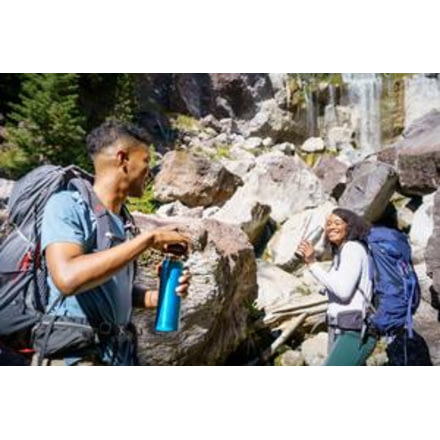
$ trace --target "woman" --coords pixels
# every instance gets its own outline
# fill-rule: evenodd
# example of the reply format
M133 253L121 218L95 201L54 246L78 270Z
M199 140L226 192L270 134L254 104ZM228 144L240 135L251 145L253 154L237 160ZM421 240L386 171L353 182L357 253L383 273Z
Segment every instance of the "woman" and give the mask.
M325 228L325 236L332 249L333 263L328 273L315 263L315 254L313 246L308 241L302 241L297 250L304 256L304 260L313 276L324 285L329 301L327 312L327 317L329 337L329 353L324 365L365 365L366 360L375 347L376 339L370 335L363 335L363 326L367 309L372 293L372 286L369 275L369 264L368 255L365 247L360 241L364 239L369 231L370 225L360 217L351 211L340 208L333 211L327 218Z

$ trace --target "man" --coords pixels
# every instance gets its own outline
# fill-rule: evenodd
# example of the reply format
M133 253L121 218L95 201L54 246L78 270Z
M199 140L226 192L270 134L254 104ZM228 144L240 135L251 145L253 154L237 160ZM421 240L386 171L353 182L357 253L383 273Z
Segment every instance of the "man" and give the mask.
M150 247L163 252L170 245L179 244L188 249L190 245L188 238L169 228L161 228L130 237L130 232L124 225L121 209L128 196L141 197L150 174L149 164L150 156L148 147L151 143L147 134L135 126L109 121L92 131L87 138L87 147L92 158L95 170L94 193L108 212L115 243L107 250L96 250L96 219L90 207L77 191L63 191L53 195L46 205L43 217L41 244L48 270L48 282L50 290L49 305L50 314L74 318L84 318L95 326L105 322L108 336L100 338L96 352L89 356L72 353L63 359L65 364L95 364L136 365L135 339L129 330L133 301L148 307L157 306L157 292L148 292L138 286L133 287L134 261ZM185 272L176 291L182 295L188 290L189 274ZM54 365L57 362L45 360ZM60 303L56 298L63 298Z

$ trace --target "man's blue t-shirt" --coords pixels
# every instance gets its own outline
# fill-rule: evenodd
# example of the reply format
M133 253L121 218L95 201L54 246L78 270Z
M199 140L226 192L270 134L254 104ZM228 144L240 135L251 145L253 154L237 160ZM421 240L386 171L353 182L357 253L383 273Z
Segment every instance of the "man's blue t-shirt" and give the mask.
M44 211L41 232L41 241L42 253L52 243L75 243L81 245L85 254L96 252L96 219L92 211L77 191L62 191L52 196L49 200ZM63 302L54 309L52 314L97 319L114 324L126 325L130 322L132 310L132 291L134 271L133 264L128 264L110 279L101 285L89 291L83 292L76 295L65 297ZM115 214L110 213L111 232L123 241L127 238L123 220ZM48 309L59 296L60 292L49 275L48 282L50 292Z

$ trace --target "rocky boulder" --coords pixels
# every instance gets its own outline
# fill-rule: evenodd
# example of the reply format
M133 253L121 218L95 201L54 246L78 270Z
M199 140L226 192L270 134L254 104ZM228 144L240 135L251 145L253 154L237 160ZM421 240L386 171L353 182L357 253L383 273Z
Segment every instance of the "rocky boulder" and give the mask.
M319 293L321 286L307 270L302 276L295 276L290 274L271 263L260 259L257 264L258 296L256 303L257 308L265 312L264 322L272 328L284 328L291 318L297 317L303 313L309 314L303 326L313 327L324 315L326 309L327 299Z
M167 334L155 334L153 328L155 315L153 311L136 311L134 322L143 332L139 337L139 352L141 364L146 365L209 365L222 364L230 353L245 339L247 332L247 320L249 311L246 305L252 303L257 297L256 266L253 250L246 236L239 228L221 223L214 220L202 220L181 218L165 219L151 215L136 214L135 218L141 229L146 230L165 225L176 225L178 229L191 237L194 244L194 250L186 263L192 275L188 298L182 301L180 328L178 332ZM149 275L148 268L140 268L138 281L145 281Z
M308 153L322 152L325 148L324 140L322 138L318 137L312 137L308 139L307 139L301 147L301 150Z
M303 211L290 217L275 234L269 242L266 251L267 258L278 266L289 272L293 271L298 265L302 263L302 258L295 257L295 251L303 238L309 238L309 234L320 227L324 227L326 218L336 206L333 202L327 202L316 208ZM318 258L323 254L324 232L323 228L314 243Z
M394 144L391 148L381 152L378 156L380 160L395 165L399 176L400 191L406 195L425 195L435 191L440 183L440 111L432 111L423 117L415 121L404 133L403 138Z
M440 189L438 189L434 195L433 208L433 228L432 233L428 241L425 254L425 257L427 273L433 278L433 286L436 292L440 294Z
M250 74L242 73L215 73L210 75L212 87L212 93L214 104L213 113L216 117L225 118L229 117L243 119L250 119L257 113L257 106L259 102L274 97L274 92L271 80L268 74L251 73Z
M12 188L15 182L10 180L0 178L0 228L6 218L6 208Z
M279 356L278 361L278 365L281 366L304 366L305 364L305 360L301 352L296 350L287 350Z
M271 218L278 223L282 223L292 215L305 209L315 207L325 202L326 198L319 180L307 165L297 156L286 156L281 153L277 152L262 155L257 158L256 165L244 178L244 185L237 190L233 196L222 208L228 212L243 211L251 212L256 202L271 207Z
M328 155L323 155L314 167L314 171L321 181L324 191L328 194L337 199L339 198L345 188L346 178L346 174L349 167L346 163L339 161L336 157Z
M301 346L301 351L302 355L305 360L306 365L311 366L319 366L323 365L325 360L327 356L328 346L328 336L326 332L321 332L316 335L310 338L305 340Z
M255 166L255 159L251 158L238 160L233 160L224 158L219 160L225 168L231 173L243 179L246 174Z
M251 120L243 120L237 122L239 132L245 137L250 137L254 136L264 138L268 137L272 138L275 143L287 141L301 142L305 139L306 127L302 122L294 120L291 113L285 110L281 109L275 99L269 99L259 104L255 115Z
M371 222L378 220L384 212L388 203L396 188L398 177L394 168L384 163L371 160L366 160L353 167L348 176L348 182L345 190L339 200L340 207L349 209L364 217Z
M433 219L434 199L433 195L423 197L423 203L414 214L410 231L410 241L412 249L412 254L413 262L416 263L424 261L426 248L430 237L433 231Z
M14 181L0 178L0 209L2 209L6 207L8 200L14 184L15 183Z
M168 153L164 156L161 170L156 177L154 187L155 198L162 203L166 203L178 200L189 207L218 205L222 205L231 197L242 182L240 178L226 170L221 164L203 157L195 155L185 151L173 151Z
M260 204L259 202L254 202L253 207L245 204L239 206L232 204L227 204L211 217L224 223L234 224L240 227L247 235L252 244L256 244L259 240L270 217L271 208L267 205Z
M203 211L204 211L203 207L190 208L186 206L179 201L176 201L171 203L163 205L158 209L157 208L156 214L163 217L180 217L201 218L203 215Z

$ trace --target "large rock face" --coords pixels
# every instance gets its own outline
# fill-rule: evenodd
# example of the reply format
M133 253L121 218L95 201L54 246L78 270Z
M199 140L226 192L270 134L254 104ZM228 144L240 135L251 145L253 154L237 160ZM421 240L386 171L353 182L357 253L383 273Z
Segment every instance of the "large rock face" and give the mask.
M12 188L15 182L10 180L0 178L0 228L6 218L6 208L9 197L12 190Z
M412 250L412 258L414 263L416 263L424 261L425 253L428 241L433 231L433 219L434 199L434 195L429 195L424 197L422 205L417 210L414 215L410 231L410 239Z
M220 163L211 161L203 157L194 155L185 151L173 151L165 155L160 173L156 176L154 187L155 198L162 203L166 203L178 200L190 207L201 206L221 205L230 198L237 188L242 182L240 178L226 170Z
M256 244L260 238L264 230L266 224L269 220L271 210L269 206L255 202L254 206L252 206L250 210L248 205L243 205L239 206L232 204L226 205L211 217L217 220L223 222L238 225L247 235L252 244Z
M15 182L11 180L3 179L0 178L0 209L1 209L5 208L14 184Z
M256 202L271 207L271 216L277 223L281 223L294 214L304 209L318 206L327 200L319 180L300 158L296 156L286 156L281 153L268 153L257 158L256 165L244 178L244 185L238 189L232 198L224 205L223 209L233 212L246 210L250 213Z
M433 278L433 286L437 293L440 293L440 189L438 189L434 195L433 214L433 229L427 245L425 257L427 272Z
M180 328L178 332L167 334L155 334L153 330L155 312L137 311L134 320L136 325L144 331L139 337L139 352L141 364L146 365L209 365L222 364L226 358L246 336L248 311L246 305L255 300L257 295L256 268L253 249L244 233L237 227L226 225L216 221L179 218L167 219L139 214L136 217L137 224L144 230L173 223L193 238L194 250L187 263L192 276L188 297L182 301ZM144 282L147 274L145 269L141 269L137 280Z
M329 155L323 155L314 168L314 171L321 181L325 192L330 195L338 199L345 187L346 179L346 174L348 169L348 165Z
M238 131L245 137L257 136L263 138L268 137L272 138L275 142L292 141L296 142L304 140L306 129L304 125L300 121L296 121L292 118L292 114L280 108L275 99L269 99L259 104L255 116L250 120L245 120L238 123Z
M368 220L373 222L377 220L382 216L389 201L396 188L397 182L397 174L393 167L381 162L369 161L364 161L353 168L346 189L339 200L340 207L352 210L358 214L363 216Z
M218 74L210 74L212 85L212 92L214 103L213 113L216 117L225 118L229 117L243 119L250 119L256 114L258 102L274 97L274 92L270 78L268 74L263 74L223 73Z
M401 188L401 192L406 195L425 195L435 191L440 183L440 111L433 111L416 121L405 131L401 140L394 144L392 148L379 154L379 159L390 163L394 163L399 175L399 183Z
M295 257L295 252L299 244L303 238L308 238L308 234L316 230L320 227L324 228L326 218L336 206L333 202L327 202L317 208L306 210L289 218L274 235L268 244L266 252L270 261L287 271L292 271L302 262L302 258ZM323 228L314 243L318 258L323 254L324 229Z

